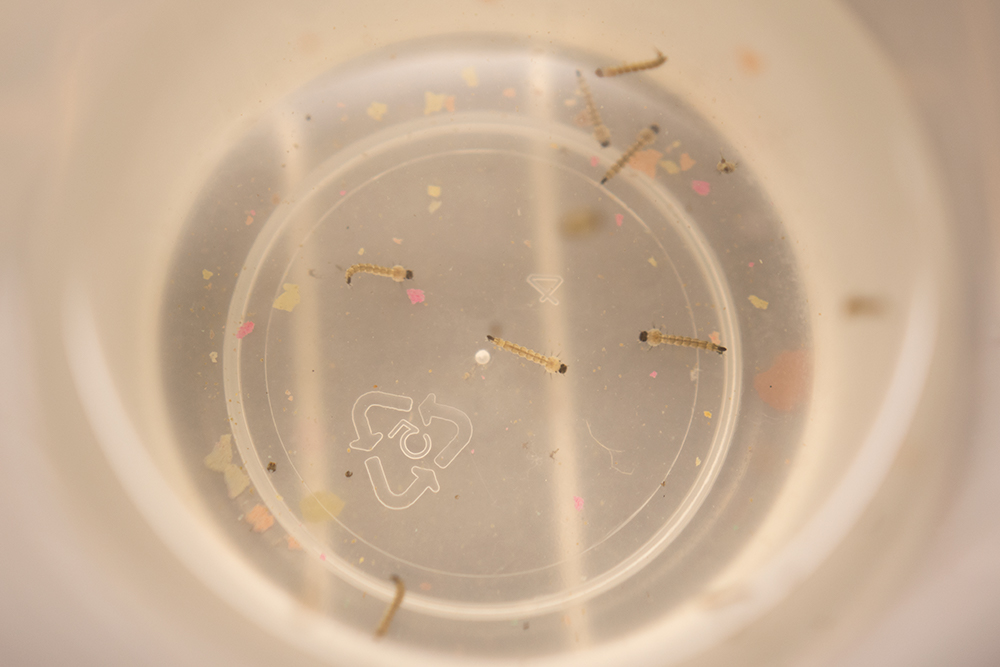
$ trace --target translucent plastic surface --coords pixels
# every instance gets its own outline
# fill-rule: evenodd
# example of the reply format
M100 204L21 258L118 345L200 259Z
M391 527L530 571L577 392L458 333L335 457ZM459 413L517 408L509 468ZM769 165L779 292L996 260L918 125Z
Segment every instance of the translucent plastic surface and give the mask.
M272 538L259 566L288 585L307 570L311 582L392 598L394 573L409 586L403 608L441 619L520 622L582 603L637 574L650 586L644 567L672 545L714 487L740 424L739 446L763 438L777 461L796 447L809 391L809 336L791 248L748 167L739 164L739 155L681 102L650 87L641 75L593 81L590 87L614 141L604 149L593 136L575 69L592 72L599 61L585 54L533 57L511 48L399 47L337 69L284 102L231 152L199 198L172 273L163 330L193 332L164 353L178 425L190 414L226 415L253 492L228 500L223 476L204 474L205 443L229 436L224 429L192 434L188 463L225 514L231 502L252 517L274 516L287 538ZM642 129L656 123L656 140L602 185L601 181ZM659 575L666 586L693 585L713 570L674 568ZM739 530L714 548L715 567L741 548L749 531ZM758 507L765 507L783 483L779 467L759 486ZM395 281L375 268L344 276L351 265L403 266ZM367 623L348 604L329 611L345 623ZM687 338L686 345L651 345L650 331ZM515 344L559 361L551 366L516 354ZM770 387L753 386L763 363L772 363ZM421 643L438 644L440 637L417 624ZM764 399L740 410L744 391L758 392Z

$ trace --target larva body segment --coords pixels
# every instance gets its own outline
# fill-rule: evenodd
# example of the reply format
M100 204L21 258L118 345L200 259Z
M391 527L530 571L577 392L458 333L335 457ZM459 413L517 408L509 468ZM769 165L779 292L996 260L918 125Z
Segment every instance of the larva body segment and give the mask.
M512 342L497 338L491 335L487 335L488 340L500 349L505 350L542 366L550 373L556 373L565 374L568 367L557 358L543 355L530 349Z
M620 66L612 67L598 68L594 73L599 77L611 77L642 70L651 69L659 66L667 61L667 57L656 48L657 57L650 60L632 63L628 63Z
M657 329L653 329L646 331L641 331L639 335L639 341L645 342L654 347L662 344L696 348L710 351L714 351L721 355L726 351L726 348L712 343L714 342L681 336L664 334Z
M399 576L394 574L390 577L396 583L396 592L393 600L390 605L386 610L375 632L375 637L378 638L384 636L388 630L390 624L395 613L400 606L405 593L405 585Z
M587 105L587 110L593 126L595 139L599 142L602 147L606 147L610 145L611 139L610 131L603 122L598 109L593 99L591 91L588 84L580 71L577 70L578 85Z
M397 282L401 282L405 279L413 279L413 272L399 265L390 268L366 263L352 265L346 272L346 280L347 284L351 284L351 277L356 273L367 273L378 276L388 277Z
M660 128L657 124L653 124L644 129L638 134L637 139L609 169L601 180L601 184L605 183L617 174L631 158L636 153L649 145L655 140Z

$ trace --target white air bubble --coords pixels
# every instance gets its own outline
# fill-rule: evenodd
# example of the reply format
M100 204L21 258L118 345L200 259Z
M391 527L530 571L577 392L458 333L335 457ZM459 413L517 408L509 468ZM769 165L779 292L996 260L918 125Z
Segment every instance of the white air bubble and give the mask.
M490 360L491 356L489 351L485 349L480 349L475 355L475 359L478 364L483 365L487 364Z

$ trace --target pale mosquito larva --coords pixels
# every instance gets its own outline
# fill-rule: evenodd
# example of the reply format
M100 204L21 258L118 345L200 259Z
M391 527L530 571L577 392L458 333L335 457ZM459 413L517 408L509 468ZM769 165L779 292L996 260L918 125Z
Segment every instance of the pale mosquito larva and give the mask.
M599 68L594 73L599 77L611 77L642 70L651 69L659 66L667 61L667 57L656 48L657 57L650 60L632 63L628 63L620 66Z
M618 160L610 167L601 181L601 185L605 183L613 177L620 171L633 155L655 141L659 128L658 124L653 124L642 130L638 135L634 144L628 148Z
M556 373L565 374L567 370L567 366L554 356L546 356L520 345L495 337L491 335L487 335L488 340L499 348L510 352L542 366L550 373Z
M720 152L720 162L716 166L717 171L720 173L732 173L737 168L737 163L727 161L724 156Z
M600 113L593 99L591 91L588 84L580 71L581 70L577 70L578 85L587 105L587 110L594 129L593 133L595 138L603 148L610 145L611 139L610 131L601 119Z
M646 342L651 346L657 346L662 344L696 348L710 351L714 351L721 355L726 351L726 348L709 341L681 336L664 334L657 329L651 329L647 331L641 331L638 339L642 342Z
M398 575L392 574L391 579L395 582L396 588L396 592L394 598L385 612L375 632L375 638L383 637L387 631L395 613L400 606L405 594L405 585Z
M346 278L347 284L351 284L351 277L356 273L367 273L379 276L388 277L392 278L395 282L401 282L405 279L413 279L413 272L399 265L394 266L390 268L366 263L352 265L346 272Z

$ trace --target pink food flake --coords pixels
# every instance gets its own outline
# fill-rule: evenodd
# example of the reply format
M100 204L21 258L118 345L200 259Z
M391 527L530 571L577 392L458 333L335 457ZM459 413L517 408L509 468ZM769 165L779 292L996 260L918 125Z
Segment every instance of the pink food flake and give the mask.
M582 510L584 504L584 499L578 496L573 496L574 507L577 511Z
M752 261L748 263L748 267L753 268L755 263Z
M656 378L658 373L655 371L654 371L650 373L649 376L655 379Z
M321 560L325 561L326 559L325 553L321 553L319 557Z
M341 190L339 194L341 195L339 196L345 196L346 194L346 190Z
M709 334L709 338L713 344L717 345L721 345L721 341L719 332L714 331Z
M599 162L599 158L596 156L592 156L590 159L590 164L593 168L594 167L598 166Z
M624 219L624 215L619 213L615 215L615 217L616 225L620 227L623 223Z
M407 289L406 293L412 304L420 303L425 301L425 296L423 290L410 288L412 289Z
M692 180L691 185L693 190L698 194L702 196L705 196L709 194L711 189L710 183L705 181L697 180Z
M240 326L236 334L237 339L242 339L253 331L255 325L253 321L247 321Z

